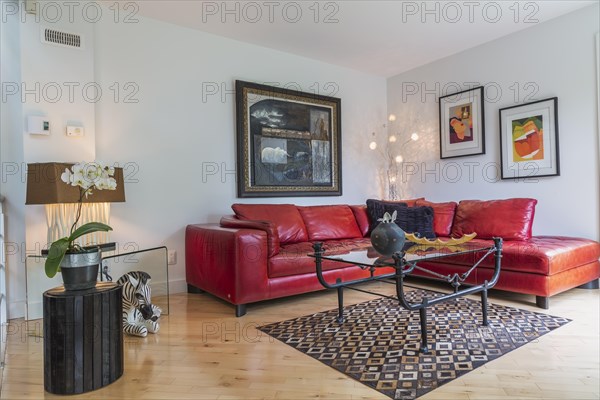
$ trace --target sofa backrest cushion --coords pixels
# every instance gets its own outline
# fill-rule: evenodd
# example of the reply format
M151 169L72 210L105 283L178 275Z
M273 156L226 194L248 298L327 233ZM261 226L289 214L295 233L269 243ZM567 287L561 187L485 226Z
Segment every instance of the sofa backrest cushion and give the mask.
M304 242L308 240L307 231L300 213L295 205L289 204L241 204L237 203L232 205L232 208L238 218L244 220L251 220L270 221L276 226L279 238L281 244Z
M454 217L457 206L456 202L435 203L424 200L416 200L416 206L428 206L433 208L434 214L433 226L436 236L450 236Z
M252 229L264 231L267 235L267 240L268 258L278 254L280 250L280 241L277 229L273 222L268 221L250 220L242 220L234 216L223 216L220 221L220 226L225 228L240 229Z
M412 207L416 206L418 201L423 200L425 200L425 197L420 197L416 199L409 199L399 200L395 200L399 203L406 203L407 206Z
M476 232L479 239L491 239L495 237L501 237L505 240L529 240L532 235L532 228L537 200L528 198L511 198L513 199L483 201L473 200L466 200L460 201L455 214L451 233L451 237L460 237L465 234Z
M390 203L403 203L407 205L409 207L413 207L417 205L417 201L418 202L426 199L423 197L420 198L410 199L397 200L393 201L387 201Z
M326 205L324 206L299 206L297 207L302 217L308 233L308 239L312 241L335 239L359 238L363 237L353 212L348 205Z
M370 223L370 232L379 224L378 219L382 217L385 212L392 214L397 211L396 224L407 233L418 233L423 237L430 238L434 238L435 234L433 226L434 216L433 208L426 206L419 206L409 207L404 203L377 200L373 199L367 199L367 207Z
M360 231L363 237L365 237L368 235L370 226L369 225L369 219L367 211L367 205L349 205L350 208L354 214L356 220Z

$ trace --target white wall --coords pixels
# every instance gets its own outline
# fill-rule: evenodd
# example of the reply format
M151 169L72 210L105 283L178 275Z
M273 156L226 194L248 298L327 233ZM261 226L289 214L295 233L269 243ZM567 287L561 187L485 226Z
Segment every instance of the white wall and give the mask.
M26 134L26 124L23 130L23 141L24 159L26 163L59 161L64 162L91 161L95 159L95 90L89 85L94 83L93 45L94 41L94 25L83 20L80 14L74 13L72 19L65 13L61 19L51 23L45 17L49 12L41 12L42 19L28 13L24 22L21 22L21 45L22 87L36 94L26 94L23 109L24 116L36 115L45 116L50 120L51 132L49 136ZM43 205L28 205L26 209L26 240L28 254L39 254L39 250L47 246L47 230L45 210ZM84 39L84 46L80 49L63 47L41 43L39 30L44 27L80 34ZM67 137L65 131L67 125L83 126L85 135L81 137Z
M4 211L5 215L6 239L7 296L9 309L9 317L22 315L24 303L25 280L23 251L25 240L25 196L23 174L23 144L22 125L23 117L21 99L18 87L21 81L21 68L20 31L19 20L16 15L5 15L5 21L0 26L0 75L3 86L2 92L4 96L0 104L0 164L1 168L0 195L5 197ZM0 7L16 7L16 2L9 2L1 1Z
M532 197L539 200L534 223L534 234L550 234L578 236L597 239L599 235L599 189L598 134L594 36L599 28L599 10L597 4L394 77L388 79L388 110L421 134L421 139L404 158L408 161L418 161L418 174L405 173L407 195L424 196L433 201L522 197ZM499 123L498 110L503 107L558 96L561 177L540 178L536 183L510 180L499 181ZM485 105L486 154L440 161L439 154L438 96L457 92L455 82L466 88L475 82L490 87ZM444 169L449 162L461 164L462 177L455 182L454 170ZM407 96L406 89L413 89L413 83L419 87L419 93ZM533 90L537 91L533 99L523 101ZM440 172L422 175L424 169ZM474 173L472 183L469 178L471 169ZM422 88L436 92L426 94Z
M373 178L376 162L368 152L369 134L386 119L386 83L385 79L300 57L140 17L138 24L115 24L108 20L96 25L95 78L103 87L117 83L122 90L119 100L105 98L96 107L97 155L101 159L122 164L126 167L126 203L112 206L113 239L120 243L135 242L140 248L165 245L178 252L178 264L171 267L170 278L174 290L185 290L184 231L187 224L217 222L222 215L231 213L230 205L235 202L317 204L342 203L364 203L366 196L380 196L379 186ZM235 168L235 97L232 91L235 79L292 86L311 93L318 84L321 94L331 94L323 88L329 81L339 88L335 96L342 98L343 166L343 197L236 199ZM221 168L218 175L202 177L203 163L215 163ZM214 85L229 91L203 98L203 87ZM124 103L124 95L132 92L132 88L140 88L133 97L138 103Z
M8 174L2 190L7 199L6 208L8 235L11 247L7 250L8 261L9 319L25 315L25 262L28 255L39 255L41 249L46 247L46 217L43 205L25 205L25 178L26 164L32 162L93 160L95 156L95 106L94 91L83 91L86 84L94 83L93 47L94 41L94 25L82 19L82 13L74 13L72 19L64 5L61 18L53 18L49 12L36 15L23 13L23 3L19 3L17 13L2 7L7 23L2 23L2 83L17 83L18 89L16 94L7 96L7 103L2 103L2 160L3 172L14 165L18 165L18 174ZM87 43L83 49L66 48L41 43L40 28L44 27L82 34ZM28 135L26 118L33 115L49 117L51 132L50 136ZM84 126L85 132L84 137L72 138L66 136L64 128L68 125ZM48 280L43 274L34 279Z

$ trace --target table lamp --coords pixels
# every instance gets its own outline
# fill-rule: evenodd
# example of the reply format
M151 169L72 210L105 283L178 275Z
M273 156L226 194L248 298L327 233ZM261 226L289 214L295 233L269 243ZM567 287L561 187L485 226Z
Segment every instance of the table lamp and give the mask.
M48 229L47 236L47 243L51 243L62 237L69 236L71 227L75 220L79 198L79 188L66 183L61 180L61 175L67 168L71 168L75 163L48 162L50 163L36 163L28 164L27 173L27 182L26 205L32 205L41 204L45 205ZM115 168L114 178L117 183L116 190L95 190L92 196L83 199L82 214L78 224L80 225L90 222L100 222L110 225L110 203L117 202L125 202L123 168ZM109 232L96 232L86 237L90 241L84 245L109 243Z

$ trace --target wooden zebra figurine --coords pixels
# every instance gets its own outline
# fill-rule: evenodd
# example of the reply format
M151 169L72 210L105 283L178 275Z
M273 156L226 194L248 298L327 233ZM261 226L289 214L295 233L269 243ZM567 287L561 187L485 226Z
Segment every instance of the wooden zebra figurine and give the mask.
M151 279L150 275L142 271L134 271L124 274L116 283L122 286L123 302L122 316L124 333L137 336L146 337L148 332L153 333L157 333L160 327L157 321L161 314L162 310L151 303L151 290L149 284Z

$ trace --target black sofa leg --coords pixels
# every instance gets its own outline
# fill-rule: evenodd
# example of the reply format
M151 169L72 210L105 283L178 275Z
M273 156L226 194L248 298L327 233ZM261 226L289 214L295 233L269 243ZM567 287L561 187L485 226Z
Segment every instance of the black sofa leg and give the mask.
M236 317L241 317L245 315L247 311L246 308L246 304L238 304L240 305L235 305L235 313Z
M536 296L536 303L537 307L544 309L549 309L549 297L540 296Z
M578 288L585 289L600 289L600 280L596 279L585 284L578 286Z
M193 294L199 294L204 293L204 291L190 284L187 284L187 292Z

